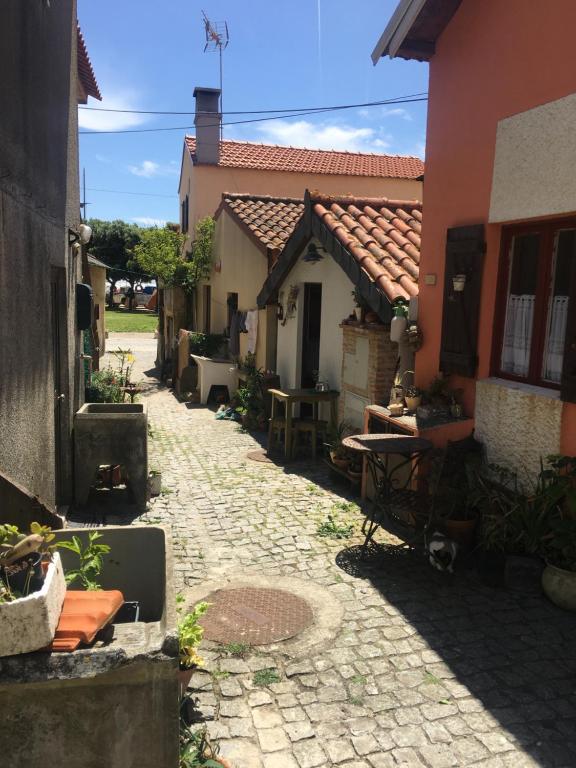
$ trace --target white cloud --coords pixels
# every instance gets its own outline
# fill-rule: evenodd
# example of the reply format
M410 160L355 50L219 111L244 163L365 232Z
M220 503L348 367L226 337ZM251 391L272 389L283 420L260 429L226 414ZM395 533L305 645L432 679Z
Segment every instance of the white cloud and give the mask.
M293 122L272 121L259 129L265 140L284 145L321 149L345 150L355 152L364 152L381 151L390 147L387 138L373 128L359 127L343 124L314 123L304 120Z
M110 158L106 156L99 154L95 154L95 159L99 162L105 164L110 164L111 162Z
M166 166L151 160L144 160L138 165L132 165L128 166L128 170L134 175L142 177L149 178L160 176L178 175L179 171L178 167L171 162Z
M384 108L382 111L382 117L399 117L403 119L408 121L412 121L412 117L408 111L403 108Z
M143 227L153 227L155 226L160 227L164 227L167 222L166 220L151 218L153 217L132 217L131 220Z
M101 103L90 101L89 105L91 109L78 108L79 128L98 131L122 130L139 126L147 122L150 116L125 112L117 112L97 111L101 109L130 110L138 109L138 95L132 90L114 92L102 87L103 93L105 97Z

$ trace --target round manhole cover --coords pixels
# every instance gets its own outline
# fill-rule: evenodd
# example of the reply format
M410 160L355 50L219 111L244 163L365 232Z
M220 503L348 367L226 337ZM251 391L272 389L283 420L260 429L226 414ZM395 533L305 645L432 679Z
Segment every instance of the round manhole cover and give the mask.
M304 600L285 590L246 587L219 590L210 594L206 599L211 605L201 622L205 630L204 635L206 639L222 643L242 642L251 645L262 645L290 638L309 626L313 621L313 613L309 605Z

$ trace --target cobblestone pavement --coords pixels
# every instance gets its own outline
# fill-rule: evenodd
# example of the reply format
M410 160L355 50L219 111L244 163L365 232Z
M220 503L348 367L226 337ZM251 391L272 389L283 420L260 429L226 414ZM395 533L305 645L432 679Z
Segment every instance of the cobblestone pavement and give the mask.
M209 729L237 768L386 768L397 765L436 768L477 765L492 768L535 766L576 766L576 620L539 597L483 587L471 570L449 577L432 570L420 556L405 550L386 549L378 561L360 568L351 560L344 569L337 564L338 554L360 541L360 512L349 509L339 516L354 521L355 537L343 542L318 537L317 527L336 503L349 501L348 488L337 483L318 465L299 463L287 469L247 461L246 451L259 447L255 439L232 423L215 420L211 409L179 403L168 389L151 386L146 395L154 436L151 442L152 461L161 467L166 492L154 501L145 520L164 523L172 529L177 587L185 594L196 594L204 582L258 576L280 583L287 577L298 580L339 604L343 620L332 636L295 658L279 644L268 653L251 648L241 659L228 653L234 649L204 644L205 671L195 673L191 686ZM278 680L267 685L261 670L273 669ZM139 359L141 370L151 367Z

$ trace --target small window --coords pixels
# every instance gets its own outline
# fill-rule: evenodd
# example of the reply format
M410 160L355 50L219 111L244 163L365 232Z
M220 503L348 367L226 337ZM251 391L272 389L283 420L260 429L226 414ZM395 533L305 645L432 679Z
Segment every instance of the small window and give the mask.
M186 234L188 232L189 222L189 197L187 194L181 203L181 227L182 233Z
M561 380L565 345L571 277L576 261L576 221L562 226L558 224L545 224L506 230L503 242L503 280L505 288L499 303L500 327L495 353L497 372L502 376L550 387L559 388Z

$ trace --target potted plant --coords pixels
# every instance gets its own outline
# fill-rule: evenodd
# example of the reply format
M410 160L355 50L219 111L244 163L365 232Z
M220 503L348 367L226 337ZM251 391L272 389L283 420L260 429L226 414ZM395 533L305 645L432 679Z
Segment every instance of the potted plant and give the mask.
M550 456L547 461L548 467L542 471L542 484L547 492L552 510L550 531L543 543L542 551L547 563L542 574L542 588L547 597L558 606L567 610L576 611L576 461L575 457Z
M354 483L360 483L362 476L362 458L356 454L350 458L348 466L348 475Z
M180 616L177 627L179 647L179 672L178 676L180 687L180 697L182 698L190 681L194 668L202 664L202 659L197 650L203 636L204 630L198 620L205 614L209 607L208 602L200 602L189 612L184 614L181 604L183 599L180 595L177 599L179 604L177 609Z
M333 422L328 425L326 436L326 445L328 449L331 461L334 466L343 471L347 471L350 460L348 453L342 444L342 441L351 431L350 425L344 421L339 422Z
M418 387L414 385L410 385L405 389L404 396L406 405L410 412L414 413L421 404L422 400L422 390Z
M33 522L30 535L20 533L17 527L9 524L0 525L0 656L13 655L37 650L49 644L54 637L66 591L66 586L59 555L51 550L48 545L53 537L50 529Z

